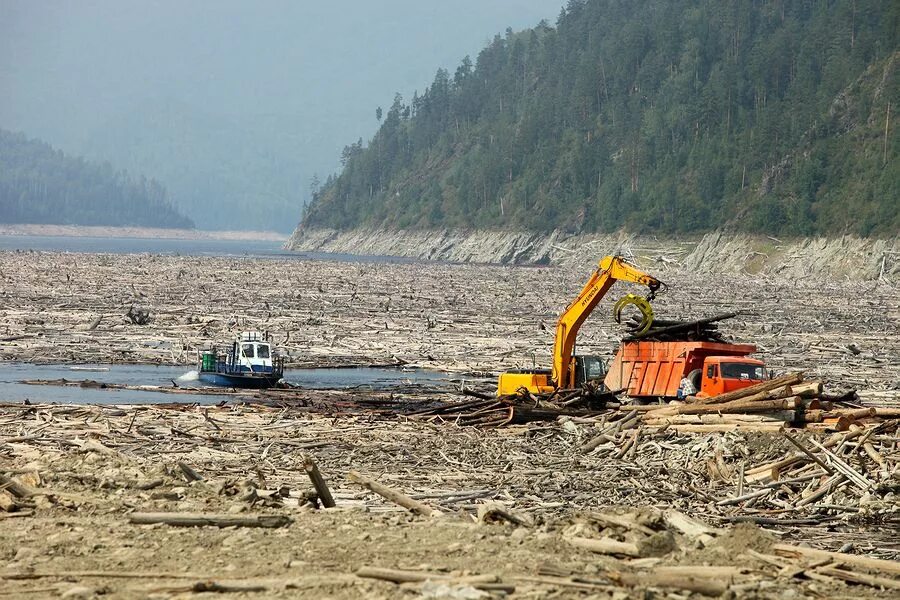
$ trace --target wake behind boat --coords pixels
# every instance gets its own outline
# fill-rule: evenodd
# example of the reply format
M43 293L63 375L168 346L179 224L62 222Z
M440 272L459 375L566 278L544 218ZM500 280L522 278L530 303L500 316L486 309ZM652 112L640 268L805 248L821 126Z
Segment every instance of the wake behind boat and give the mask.
M214 385L242 388L266 388L275 386L283 376L283 357L277 355L273 352L267 333L264 337L260 332L243 332L227 352L221 354L215 349L204 351L201 356L198 377L200 381Z

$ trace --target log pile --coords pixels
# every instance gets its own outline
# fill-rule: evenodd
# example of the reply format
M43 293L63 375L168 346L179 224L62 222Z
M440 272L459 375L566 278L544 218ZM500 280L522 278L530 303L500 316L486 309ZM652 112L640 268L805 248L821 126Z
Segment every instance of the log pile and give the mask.
M417 418L432 418L445 421L452 421L459 425L498 427L517 424L524 424L536 421L552 421L562 416L589 418L621 406L618 396L619 392L605 391L601 386L588 384L579 389L565 389L557 390L550 394L534 394L522 388L517 394L497 396L471 390L464 390L463 394L477 398L466 402L445 402L437 406L406 414Z
M739 430L777 433L786 428L793 428L827 432L848 431L853 425L870 425L892 418L900 418L900 408L863 406L854 390L838 395L825 393L823 383L818 380L807 381L800 371L713 397L690 396L684 401L674 401L665 405L637 405L625 403L620 390L608 391L597 385L586 385L583 389L558 390L550 394L536 394L523 389L514 395L498 396L466 389L463 394L475 399L461 401L448 401L407 413L411 417L454 422L458 425L497 427L541 421L551 421L564 417L593 419L602 416L611 422L620 420L614 413L641 415L635 421L635 425L669 429L683 433L719 433Z
M900 409L863 407L854 391L838 395L825 394L821 380L805 381L803 373L797 372L713 397L689 396L684 403L674 402L665 406L652 408L643 413L642 420L647 426L670 427L681 432L719 432L736 430L779 431L785 427L827 431L847 431L854 425L873 424L881 419L900 417Z
M637 340L650 341L694 341L723 342L727 341L718 329L717 322L736 317L738 313L732 312L707 318L689 321L655 318L647 331L640 333L641 318L636 316L632 317L624 323L628 334L623 341L633 341Z

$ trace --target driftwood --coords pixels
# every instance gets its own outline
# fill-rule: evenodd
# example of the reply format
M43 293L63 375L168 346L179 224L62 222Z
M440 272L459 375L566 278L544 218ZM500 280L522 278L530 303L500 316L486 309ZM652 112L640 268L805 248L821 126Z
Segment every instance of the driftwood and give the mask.
M517 525L528 527L533 526L533 522L529 517L512 510L497 502L490 502L479 506L477 514L478 521L482 523L489 523L493 522L504 521Z
M694 567L695 571L691 573L673 572L620 573L611 571L608 575L611 579L623 585L631 587L659 587L676 589L699 593L708 596L720 596L728 589L730 582L730 577L723 577L719 575L712 577L703 575L704 567Z
M816 560L826 559L846 565L879 571L896 575L900 575L900 562L883 560L869 557L838 552L834 552L786 544L774 544L773 549L778 555L793 557L804 557Z
M361 485L373 492L396 504L405 508L410 511L423 516L441 516L442 512L423 503L413 499L394 489L382 484L371 478L362 475L356 471L349 471L348 478L352 481Z
M641 552L637 544L618 541L610 538L604 538L596 539L573 536L566 538L566 541L573 546L592 552L601 554L618 555L633 557L638 557L642 556Z
M321 474L315 461L310 456L305 456L303 462L304 470L306 471L324 508L332 508L336 506L335 501L324 479Z
M411 583L432 580L450 580L461 583L496 583L500 581L499 575L454 576L443 573L436 573L425 571L417 571L364 566L356 570L355 574L360 577L379 579L396 583Z
M8 477L0 473L0 489L4 489L8 491L14 496L21 499L29 498L30 497L48 493L32 487L13 478Z
M417 583L429 581L441 582L456 585L465 585L479 590L499 592L506 594L511 594L515 592L517 586L505 583L496 575L455 576L439 573L393 569L366 566L358 569L355 574L359 577L377 579L397 583Z
M210 526L221 527L250 527L277 528L286 526L293 522L291 518L285 515L230 515L195 513L147 513L135 512L128 516L129 522L135 524L155 524L160 523L173 526L196 527Z

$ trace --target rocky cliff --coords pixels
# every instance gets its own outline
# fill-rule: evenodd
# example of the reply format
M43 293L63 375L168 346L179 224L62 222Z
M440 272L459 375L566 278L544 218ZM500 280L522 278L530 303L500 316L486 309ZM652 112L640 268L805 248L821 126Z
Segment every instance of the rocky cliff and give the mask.
M570 235L557 231L547 234L514 231L445 229L392 231L369 229L338 230L306 227L297 229L285 245L286 249L301 252L319 252L374 256L387 256L451 262L467 262L509 265L553 265L586 268L602 256L611 253L623 253L643 265L660 271L682 268L705 273L744 273L782 278L835 277L891 283L900 283L900 239L873 240L854 237L785 239L737 234L719 231L692 238L662 238L621 233L602 235Z

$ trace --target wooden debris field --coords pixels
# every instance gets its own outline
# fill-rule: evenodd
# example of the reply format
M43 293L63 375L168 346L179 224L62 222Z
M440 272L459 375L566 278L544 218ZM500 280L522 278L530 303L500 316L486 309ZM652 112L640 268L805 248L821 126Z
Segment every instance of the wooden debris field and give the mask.
M898 294L886 284L701 277L656 264L671 289L655 305L675 322L741 311L725 328L699 322L694 332L757 344L768 365L784 376L765 389L669 405L631 406L619 395L565 389L552 396L494 397L489 383L499 369L548 364L554 318L584 280L579 274L547 269L459 265L314 262L304 260L0 253L0 356L3 360L191 364L198 349L247 329L269 330L295 365L409 364L453 371L452 389L411 386L389 390L282 390L233 394L228 405L179 404L185 393L173 387L172 404L140 406L27 404L0 397L0 596L93 598L178 597L215 593L246 597L595 597L834 597L893 598L900 583L900 475ZM610 356L621 336L603 305L583 331L579 351ZM235 294L237 287L267 290L261 303Z

